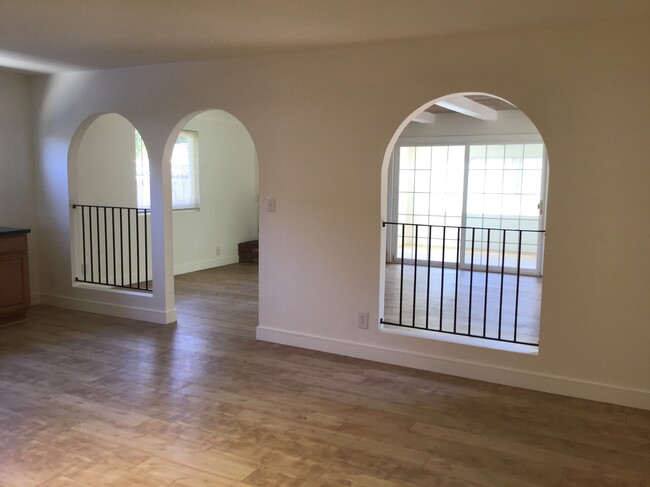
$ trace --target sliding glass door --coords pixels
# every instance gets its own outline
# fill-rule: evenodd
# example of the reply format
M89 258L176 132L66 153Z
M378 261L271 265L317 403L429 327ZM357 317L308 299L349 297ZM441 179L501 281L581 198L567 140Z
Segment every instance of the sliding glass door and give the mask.
M544 160L544 146L540 143L469 145L464 226L482 229L474 231L474 263L483 267L487 262L488 236L494 255L490 257L490 266L500 267L504 259L506 269L514 269L519 265L523 269L536 274L541 274L542 248L542 234L534 232L517 232L508 230L540 230L544 229L543 208L546 176ZM470 231L466 231L462 255L464 264L471 264L471 248ZM518 262L520 239L521 243L521 261ZM505 236L503 232L495 229L506 229Z
M535 231L544 229L543 207L546 184L546 161L543 144L538 142L498 143L439 145L401 145L395 149L393 180L393 220L407 225L399 225L393 235L392 248L406 260L424 261L430 259L437 265L458 263L464 267L478 267L503 268L509 272L518 267L525 273L540 275L543 249L542 234ZM421 224L429 226L416 227L407 224Z

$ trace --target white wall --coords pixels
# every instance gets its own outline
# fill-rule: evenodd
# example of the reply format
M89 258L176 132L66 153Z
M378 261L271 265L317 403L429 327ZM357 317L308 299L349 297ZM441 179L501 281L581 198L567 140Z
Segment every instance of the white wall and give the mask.
M127 119L115 113L109 113L101 116L92 122L85 132L81 140L76 161L72 161L77 171L77 188L71 191L71 197L74 203L93 205L136 207L137 203L135 172L135 128Z
M37 247L39 231L36 220L35 194L33 181L34 175L34 167L32 145L31 77L22 74L0 70L0 226L29 228L33 231L28 236L30 275L30 284L33 304L39 302L39 272Z
M647 119L650 96L650 18L632 21L447 37L201 62L67 74L44 79L40 87L39 203L48 250L43 252L42 274L54 276L43 291L46 302L161 321L173 319L172 220L162 162L171 152L166 138L186 115L204 107L219 107L238 117L251 133L260 162L260 198L277 197L276 213L260 212L260 317L259 338L524 387L650 408L650 281L648 210L650 206ZM490 93L513 102L532 119L544 138L551 161L540 350L533 356L389 334L378 330L381 297L382 173L387 146L406 117L428 102L445 94L470 91ZM70 272L67 185L58 175L66 171L67 148L77 127L89 114L116 111L133 121L147 142L153 169L152 201L157 217L153 220L155 281L165 284L150 300L74 289L61 277ZM367 330L356 329L357 311L370 311L373 325Z
M257 162L254 144L245 128L235 117L221 110L210 110L195 117L186 125L185 129L198 132L199 150L199 179L200 211L176 211L173 216L174 234L174 274L180 274L238 262L238 243L258 238L257 182Z

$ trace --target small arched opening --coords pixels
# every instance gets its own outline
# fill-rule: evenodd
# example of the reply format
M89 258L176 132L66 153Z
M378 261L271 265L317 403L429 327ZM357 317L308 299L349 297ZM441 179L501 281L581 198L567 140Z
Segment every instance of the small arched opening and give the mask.
M138 187L149 184L148 173L144 174L140 162L146 155L146 148L137 130L125 117L116 113L105 113L91 116L80 125L72 140L68 156L69 197L71 204L71 241L73 281L76 285L150 293L153 289L152 276L150 208L138 199Z

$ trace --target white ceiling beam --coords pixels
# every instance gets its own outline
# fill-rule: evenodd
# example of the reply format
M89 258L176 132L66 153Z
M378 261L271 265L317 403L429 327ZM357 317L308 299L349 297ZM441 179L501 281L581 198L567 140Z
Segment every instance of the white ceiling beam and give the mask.
M435 122L435 114L428 112L424 111L417 115L412 119L412 122L415 122L423 124L431 124Z
M488 121L496 121L499 113L495 110L463 96L454 96L452 97L447 97L435 103L436 105L461 114L481 120Z

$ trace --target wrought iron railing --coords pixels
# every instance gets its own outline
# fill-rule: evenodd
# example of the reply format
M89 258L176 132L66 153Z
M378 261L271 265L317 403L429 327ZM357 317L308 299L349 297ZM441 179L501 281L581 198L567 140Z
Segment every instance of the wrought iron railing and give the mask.
M117 207L96 205L74 204L73 209L78 210L75 215L75 226L78 230L77 250L76 254L80 262L75 280L78 282L151 292L153 285L150 280L151 250L150 221L151 211L147 208Z
M539 311L541 300L540 257L544 230L537 230L417 224L386 222L382 225L388 229L387 242L393 242L393 252L386 269L386 291L383 324L442 333L537 346L539 342Z

